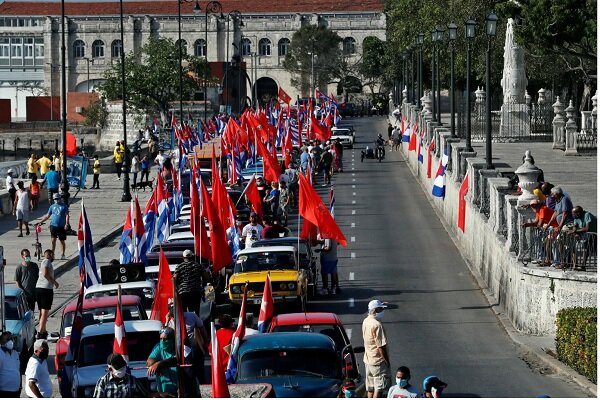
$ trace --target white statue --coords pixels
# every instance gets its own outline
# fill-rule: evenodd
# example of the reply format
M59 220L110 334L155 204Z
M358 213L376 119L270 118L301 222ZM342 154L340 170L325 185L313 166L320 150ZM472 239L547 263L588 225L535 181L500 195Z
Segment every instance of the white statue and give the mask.
M513 30L514 20L509 17L507 25L504 49L504 62L503 75L501 85L503 89L504 99L503 104L520 104L524 103L527 84L527 79L525 73L524 54L524 50L514 42Z

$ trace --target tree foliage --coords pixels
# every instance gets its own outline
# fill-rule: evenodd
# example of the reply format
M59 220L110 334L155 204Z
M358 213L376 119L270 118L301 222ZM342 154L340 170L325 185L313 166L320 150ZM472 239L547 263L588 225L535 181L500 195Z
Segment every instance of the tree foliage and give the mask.
M377 37L369 36L363 42L363 46L362 61L359 68L360 73L365 79L365 84L371 88L371 92L374 93L374 87L383 83L385 78L385 72L386 62L385 57L386 47L386 43Z
M340 44L343 39L336 33L324 26L306 25L293 34L291 44L283 62L283 67L292 75L291 84L300 91L305 93L309 91L311 75L314 71L315 87L323 87L343 77L340 71L344 68L344 59ZM314 53L314 65L310 59Z
M169 104L179 100L179 84L180 70L183 75L183 84L182 97L183 101L192 99L193 93L202 87L202 83L195 76L203 77L208 67L205 59L187 54L183 47L182 60L182 69L178 69L178 46L174 41L168 38L151 37L138 54L130 53L125 57L125 74L127 105L135 110L150 115L159 113L164 123L169 110ZM100 89L108 100L122 99L121 82L121 65L120 60L105 72L105 83L100 85Z

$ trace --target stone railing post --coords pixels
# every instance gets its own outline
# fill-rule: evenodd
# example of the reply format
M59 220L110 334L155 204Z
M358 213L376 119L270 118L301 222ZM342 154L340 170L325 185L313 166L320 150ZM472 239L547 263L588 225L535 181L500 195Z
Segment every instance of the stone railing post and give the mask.
M538 92L538 98L537 102L541 109L542 108L543 108L546 103L546 90L543 88L541 88Z
M426 152L428 148L429 144L431 140L431 136L429 134L428 126L431 122L433 117L431 109L432 101L430 92L424 94L422 101L422 105L423 109L421 113L422 117L422 123L420 127L421 130L425 130L425 136L424 145L425 147L424 152Z
M595 95L591 98L592 102L592 113L591 111L592 119L591 126L593 135L597 136L597 93L595 93Z
M485 98L486 94L484 90L480 87L479 86L475 92L476 99L475 100L475 117L477 121L483 121L485 116Z
M557 96L556 101L553 105L554 112L555 116L552 123L553 127L553 144L552 148L555 149L565 150L565 131L564 106L561 102L559 96Z
M573 104L572 100L570 100L569 105L565 110L567 117L567 121L565 127L565 156L570 155L577 155L577 125L574 119L574 115L576 110Z
M502 177L488 178L489 192L490 201L489 199L489 215L488 223L496 234L502 234L506 224L503 211L504 205L504 197L510 188L510 186L508 178Z

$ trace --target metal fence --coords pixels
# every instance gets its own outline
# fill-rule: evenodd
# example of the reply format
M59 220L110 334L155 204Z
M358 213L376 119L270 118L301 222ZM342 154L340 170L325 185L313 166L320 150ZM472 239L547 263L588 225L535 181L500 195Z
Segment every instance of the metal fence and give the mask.
M564 231L556 235L549 231L539 228L532 228L529 232L528 242L529 244L528 252L523 259L524 263L531 262L543 266L551 266L561 269L597 270L597 233L571 234Z

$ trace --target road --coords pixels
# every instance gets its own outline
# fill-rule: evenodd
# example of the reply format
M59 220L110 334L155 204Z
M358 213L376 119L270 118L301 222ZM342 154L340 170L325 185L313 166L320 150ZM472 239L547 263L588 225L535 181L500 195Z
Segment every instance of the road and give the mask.
M339 270L342 293L316 299L309 304L310 311L330 311L338 313L349 331L354 345L362 345L361 324L366 314L368 302L375 298L391 303L383 318L388 340L393 372L401 365L407 365L412 371L412 384L420 387L424 377L434 374L450 385L443 395L450 397L534 397L545 394L554 397L586 397L586 393L573 383L566 382L535 365L522 354L506 333L472 277L464 260L436 215L425 194L410 172L401 153L386 151L386 158L381 164L374 160L360 161L360 151L380 133L387 137L387 121L383 118L364 118L351 120L357 132L357 146L344 152L345 170L334 177L335 215L348 240L348 248L339 247ZM326 200L328 188L318 187L322 197Z

